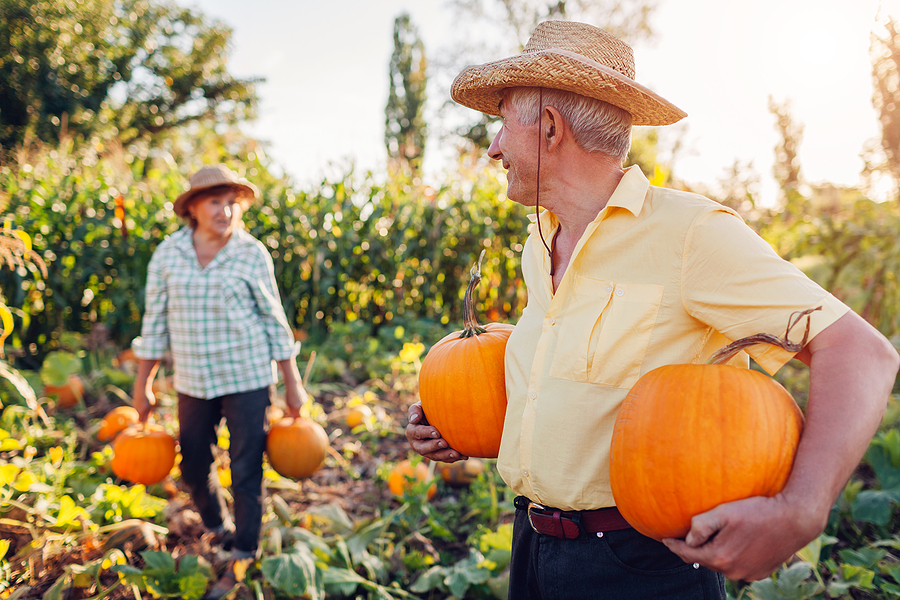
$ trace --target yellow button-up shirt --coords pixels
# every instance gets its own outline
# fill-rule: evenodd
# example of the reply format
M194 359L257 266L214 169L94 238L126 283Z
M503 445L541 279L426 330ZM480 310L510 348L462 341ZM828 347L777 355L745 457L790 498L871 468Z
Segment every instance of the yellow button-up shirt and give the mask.
M791 313L821 305L823 310L811 313L810 339L850 309L781 258L730 209L699 195L651 186L638 167L628 168L612 197L581 237L557 291L553 293L548 255L534 230L523 250L523 273L529 301L509 340L506 353L507 412L498 463L500 474L513 491L542 504L567 510L587 510L614 505L608 474L609 449L616 413L630 388L642 374L664 364L699 363L731 341L763 331L783 336ZM793 357L779 347L759 345L749 348L750 355L771 374ZM559 221L547 210L541 214L543 232L550 240ZM791 334L793 342L802 338L805 320ZM742 353L730 363L748 366L748 356Z

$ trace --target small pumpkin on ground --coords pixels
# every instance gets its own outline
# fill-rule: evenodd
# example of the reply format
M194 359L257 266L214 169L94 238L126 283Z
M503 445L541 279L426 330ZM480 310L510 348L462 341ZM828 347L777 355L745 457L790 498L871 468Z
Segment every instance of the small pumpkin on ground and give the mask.
M345 416L345 422L351 429L363 424L368 420L374 418L374 414L371 408L365 404L356 404L349 408Z
M643 534L658 540L684 537L690 529L692 517L725 503L756 496L774 496L782 490L789 476L803 426L803 415L791 396L777 381L758 371L722 364L744 348L759 343L775 344L791 352L798 352L806 343L810 323L800 344L793 344L787 338L794 325L810 310L791 318L784 339L768 334L760 334L739 340L720 350L705 365L667 365L647 372L631 389L618 414L612 439L610 463L610 482L617 507L628 522Z
M55 400L58 407L63 408L73 408L84 396L84 385L79 375L70 375L66 383L62 385L44 385L44 392L45 395Z
M464 330L446 336L432 346L422 363L419 375L419 393L423 410L429 423L434 426L454 449L469 457L494 458L498 456L507 404L505 382L505 347L514 327L510 324L490 323L481 328L476 321L472 294L481 278L480 266L484 251L478 261L471 269L471 278L464 296Z
M476 480L479 475L484 471L484 465L482 461L476 458L470 458L470 459L453 463L441 463L438 468L443 481L452 487L464 487L469 485Z
M139 415L136 409L130 406L119 406L108 412L103 418L97 433L98 441L107 442L115 438L118 433L130 426L139 423Z
M399 462L391 471L388 478L388 487L393 494L398 497L402 497L405 491L410 489L414 485L416 481L423 482L428 482L433 480L433 475L429 470L428 465L423 462L419 462L413 467L412 463L409 459ZM427 488L426 496L429 500L433 498L437 490L437 485L433 483Z
M139 424L128 427L119 433L112 442L113 456L111 463L112 470L117 476L130 482L151 485L159 482L167 477L174 465L176 456L176 440L157 424Z
M323 428L314 421L304 418L294 419L289 417L282 419L271 425L267 441L266 451L272 468L281 475L293 479L302 479L310 476L321 467L329 446L329 439Z

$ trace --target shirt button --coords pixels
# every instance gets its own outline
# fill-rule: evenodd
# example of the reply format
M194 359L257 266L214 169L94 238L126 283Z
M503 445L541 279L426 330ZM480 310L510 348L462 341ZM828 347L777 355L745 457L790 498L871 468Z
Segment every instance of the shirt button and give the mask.
M624 289L619 288L619 289L616 290L616 295L621 297L622 296L625 294Z
M606 291L609 292L611 292L613 288L613 286L611 285L607 285Z
M537 398L536 397L536 392L533 392L533 390L530 394L530 398L533 399Z
M698 569L700 568L700 564L696 562L692 565L694 569Z
M556 324L555 318L550 317L549 322L551 325L551 326Z
M528 471L523 469L523 475L526 477L528 477Z

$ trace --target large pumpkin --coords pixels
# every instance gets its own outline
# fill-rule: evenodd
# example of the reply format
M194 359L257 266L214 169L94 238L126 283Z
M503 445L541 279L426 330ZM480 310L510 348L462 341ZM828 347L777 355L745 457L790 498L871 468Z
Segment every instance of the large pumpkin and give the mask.
M114 473L119 477L135 483L151 485L163 480L168 475L175 463L176 451L176 441L161 426L153 424L139 424L130 426L118 434L112 443L113 455L111 466Z
M266 449L270 464L274 470L283 476L294 479L302 479L310 476L321 467L329 446L328 436L322 427L313 421L305 418L294 419L289 417L280 420L270 426Z
M628 394L617 416L612 439L610 463L610 481L615 502L625 519L640 532L655 539L684 537L690 529L692 517L725 503L756 496L774 496L782 490L789 476L803 426L803 415L791 396L779 383L761 372L722 364L741 349L755 343L775 343L792 352L798 352L805 343L793 344L787 341L787 332L784 339L764 334L741 339L718 352L712 360L714 364L668 365L652 370L640 378Z
M482 327L476 322L472 294L480 279L480 259L478 264L472 268L470 281L464 297L464 329L444 337L431 348L422 363L419 375L419 393L424 413L429 423L437 429L452 448L467 456L493 459L498 456L507 405L504 362L506 345L513 328L510 324L492 323Z
M119 406L108 412L101 421L100 426L97 432L97 437L99 441L106 442L115 438L118 433L130 426L139 423L139 414L135 408L128 406Z

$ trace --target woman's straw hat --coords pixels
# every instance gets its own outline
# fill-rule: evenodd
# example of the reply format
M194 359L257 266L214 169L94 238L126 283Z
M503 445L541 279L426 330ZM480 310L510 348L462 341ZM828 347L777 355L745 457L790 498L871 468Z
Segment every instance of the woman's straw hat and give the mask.
M260 196L257 187L244 178L239 178L237 174L224 165L218 164L201 167L190 179L188 188L174 202L173 210L178 216L185 217L186 204L193 196L203 190L219 186L230 186L235 190L237 197L245 206Z
M669 125L685 117L686 113L668 101L634 81L635 72L633 52L630 46L603 30L587 24L567 21L546 21L538 25L521 55L480 65L469 66L458 75L451 86L451 96L458 103L491 115L499 115L499 105L504 89L515 87L540 87L565 90L604 101L628 111L633 116L633 125Z

